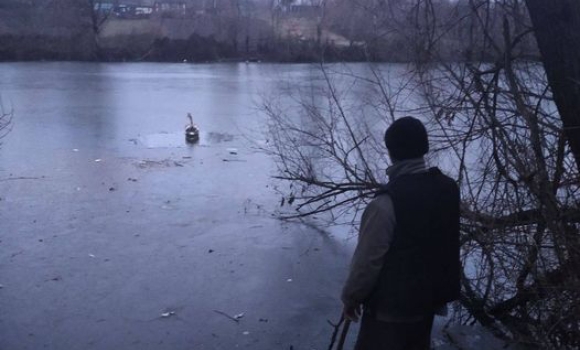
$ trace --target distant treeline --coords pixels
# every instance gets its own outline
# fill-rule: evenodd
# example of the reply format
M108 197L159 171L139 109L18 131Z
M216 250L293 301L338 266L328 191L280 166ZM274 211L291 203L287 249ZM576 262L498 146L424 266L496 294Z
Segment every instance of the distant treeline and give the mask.
M489 41L470 24L481 19L466 17L473 15L468 0L437 0L433 9L439 19L437 23L430 23L429 18L419 19L409 17L413 13L412 2L404 0L390 1L388 7L369 0L368 6L361 6L362 2L343 0L327 1L324 9L318 7L310 11L291 12L285 7L268 8L248 0L244 0L244 6L230 6L242 0L215 3L224 5L209 12L181 14L175 17L168 16L146 19L119 19L113 14L95 10L94 1L62 0L58 1L40 0L1 0L0 5L0 61L27 60L162 61L180 62L186 60L192 62L230 60L254 60L292 62L327 61L379 61L402 62L433 59L444 60L491 60ZM487 18L493 21L491 35L502 36L501 8ZM521 45L524 54L534 58L538 54L534 41ZM438 32L445 33L444 40L432 40ZM527 13L521 15L527 19Z

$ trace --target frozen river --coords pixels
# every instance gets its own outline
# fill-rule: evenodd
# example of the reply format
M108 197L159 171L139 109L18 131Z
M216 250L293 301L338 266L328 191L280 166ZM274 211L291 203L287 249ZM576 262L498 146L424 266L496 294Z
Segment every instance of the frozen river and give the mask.
M308 80L318 72L310 65L222 64L193 65L181 64L0 63L0 93L5 111L14 108L12 131L4 138L0 151L0 350L36 349L287 349L327 349L332 329L326 320L336 321L340 315L339 291L345 276L353 243L340 236L329 236L302 225L282 223L272 216L280 199L272 190L273 162L254 148L264 143L263 119L255 106L263 94L284 94L282 79ZM202 130L199 145L186 145L182 131L189 111ZM239 316L237 322L226 316Z
M298 76L311 74L309 66L222 64L211 65L52 63L0 63L0 91L5 109L14 108L13 126L0 152L0 349L271 349L319 349L330 340L331 329L325 320L339 317L338 292L348 264L348 242L328 238L306 227L281 223L270 215L280 199L270 189L271 160L253 148L262 141L261 119L255 107L261 94L276 88L281 75ZM200 143L192 146L185 144L183 131L188 111L202 130ZM237 323L221 314L244 315Z

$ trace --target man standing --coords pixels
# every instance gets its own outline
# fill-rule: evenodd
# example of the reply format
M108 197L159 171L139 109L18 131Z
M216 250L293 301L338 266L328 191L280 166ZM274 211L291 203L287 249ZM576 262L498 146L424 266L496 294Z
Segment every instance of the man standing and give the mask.
M403 117L395 121L385 132L385 143L393 165L386 170L390 181L367 206L362 216L358 243L352 261L349 274L342 293L345 318L357 323L363 306L364 312L355 350L429 350L434 314L446 312L446 303L459 298L460 287L459 226L459 190L454 180L444 175L436 168L427 169L423 157L429 150L427 133L423 123L412 117Z

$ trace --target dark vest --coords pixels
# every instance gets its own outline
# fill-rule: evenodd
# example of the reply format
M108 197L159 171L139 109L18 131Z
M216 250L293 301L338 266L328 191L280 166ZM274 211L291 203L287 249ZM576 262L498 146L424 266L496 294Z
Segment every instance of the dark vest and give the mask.
M396 221L393 241L385 257L384 265L377 284L364 306L371 312L402 316L419 315L432 312L446 303L459 298L460 288L459 225L459 190L454 180L444 175L435 167L423 173L402 175L387 184L381 193L387 193L392 200L394 206Z

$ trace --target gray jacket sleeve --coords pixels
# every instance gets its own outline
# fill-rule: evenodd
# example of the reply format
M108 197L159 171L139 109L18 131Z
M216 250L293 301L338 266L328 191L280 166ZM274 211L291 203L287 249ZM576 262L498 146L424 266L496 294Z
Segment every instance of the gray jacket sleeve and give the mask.
M395 216L393 204L391 198L385 194L378 197L371 201L363 213L360 226L358 243L353 256L348 277L342 291L341 299L345 305L354 306L361 304L370 294L378 279L384 262L384 257L388 250L392 241L394 235L395 221Z

